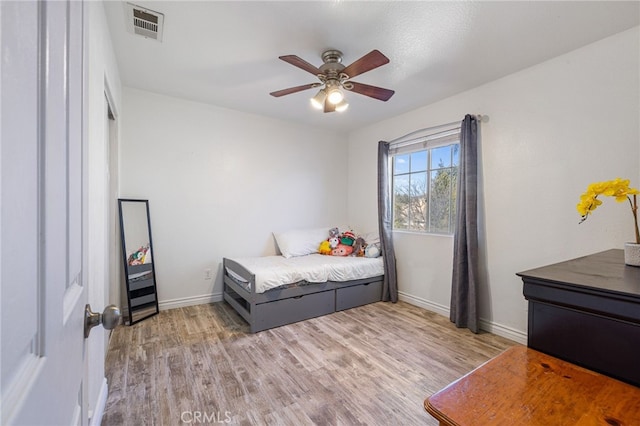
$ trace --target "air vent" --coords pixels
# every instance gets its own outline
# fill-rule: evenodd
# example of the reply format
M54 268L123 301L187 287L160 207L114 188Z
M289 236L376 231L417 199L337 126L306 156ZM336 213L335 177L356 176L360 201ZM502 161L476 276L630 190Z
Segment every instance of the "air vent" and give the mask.
M130 33L135 34L158 41L162 41L164 14L139 6L129 3L125 3L125 15L127 29Z

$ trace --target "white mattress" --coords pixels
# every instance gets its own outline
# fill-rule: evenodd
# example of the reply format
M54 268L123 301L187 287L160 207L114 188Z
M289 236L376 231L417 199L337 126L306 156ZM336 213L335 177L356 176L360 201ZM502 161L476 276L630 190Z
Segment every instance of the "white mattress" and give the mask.
M327 281L341 282L384 275L384 270L382 257L375 258L330 256L317 254L288 258L281 256L269 256L249 258L237 258L231 259L242 265L249 271L255 275L256 287L256 293L262 293L270 289L305 280L310 283L319 283ZM247 282L227 267L228 273L238 280Z

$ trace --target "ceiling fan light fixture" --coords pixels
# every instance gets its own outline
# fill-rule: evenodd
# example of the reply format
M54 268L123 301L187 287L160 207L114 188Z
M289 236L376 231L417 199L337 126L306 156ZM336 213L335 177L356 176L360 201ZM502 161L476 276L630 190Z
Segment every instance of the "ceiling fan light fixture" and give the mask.
M342 101L338 103L335 107L335 111L339 112L343 112L344 111L348 108L349 104L343 99Z
M342 91L338 88L334 87L329 89L328 88L327 99L331 104L337 105L344 100L344 95Z
M310 99L311 104L314 108L319 109L323 109L325 100L326 98L326 93L324 89L321 89L315 96Z

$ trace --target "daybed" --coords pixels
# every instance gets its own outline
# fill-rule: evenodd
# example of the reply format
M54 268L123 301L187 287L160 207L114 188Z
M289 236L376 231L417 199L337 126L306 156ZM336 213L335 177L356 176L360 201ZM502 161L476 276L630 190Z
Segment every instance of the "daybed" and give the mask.
M249 324L252 333L382 300L383 269L382 258L344 257L324 256L317 253L303 256L287 258L280 256L270 256L255 258L233 259L223 258L224 280L224 298Z

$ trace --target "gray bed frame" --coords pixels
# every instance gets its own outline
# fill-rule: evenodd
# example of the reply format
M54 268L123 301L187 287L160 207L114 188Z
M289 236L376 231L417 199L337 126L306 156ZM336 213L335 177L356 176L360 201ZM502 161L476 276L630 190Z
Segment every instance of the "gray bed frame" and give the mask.
M375 302L381 300L383 275L374 277L343 282L334 282L312 283L300 282L293 286L272 289L262 293L255 293L255 275L238 263L225 257L223 261L224 281L224 300L232 306L250 325L250 332L253 333L280 326ZM233 271L251 284L250 291L228 274L227 267Z

